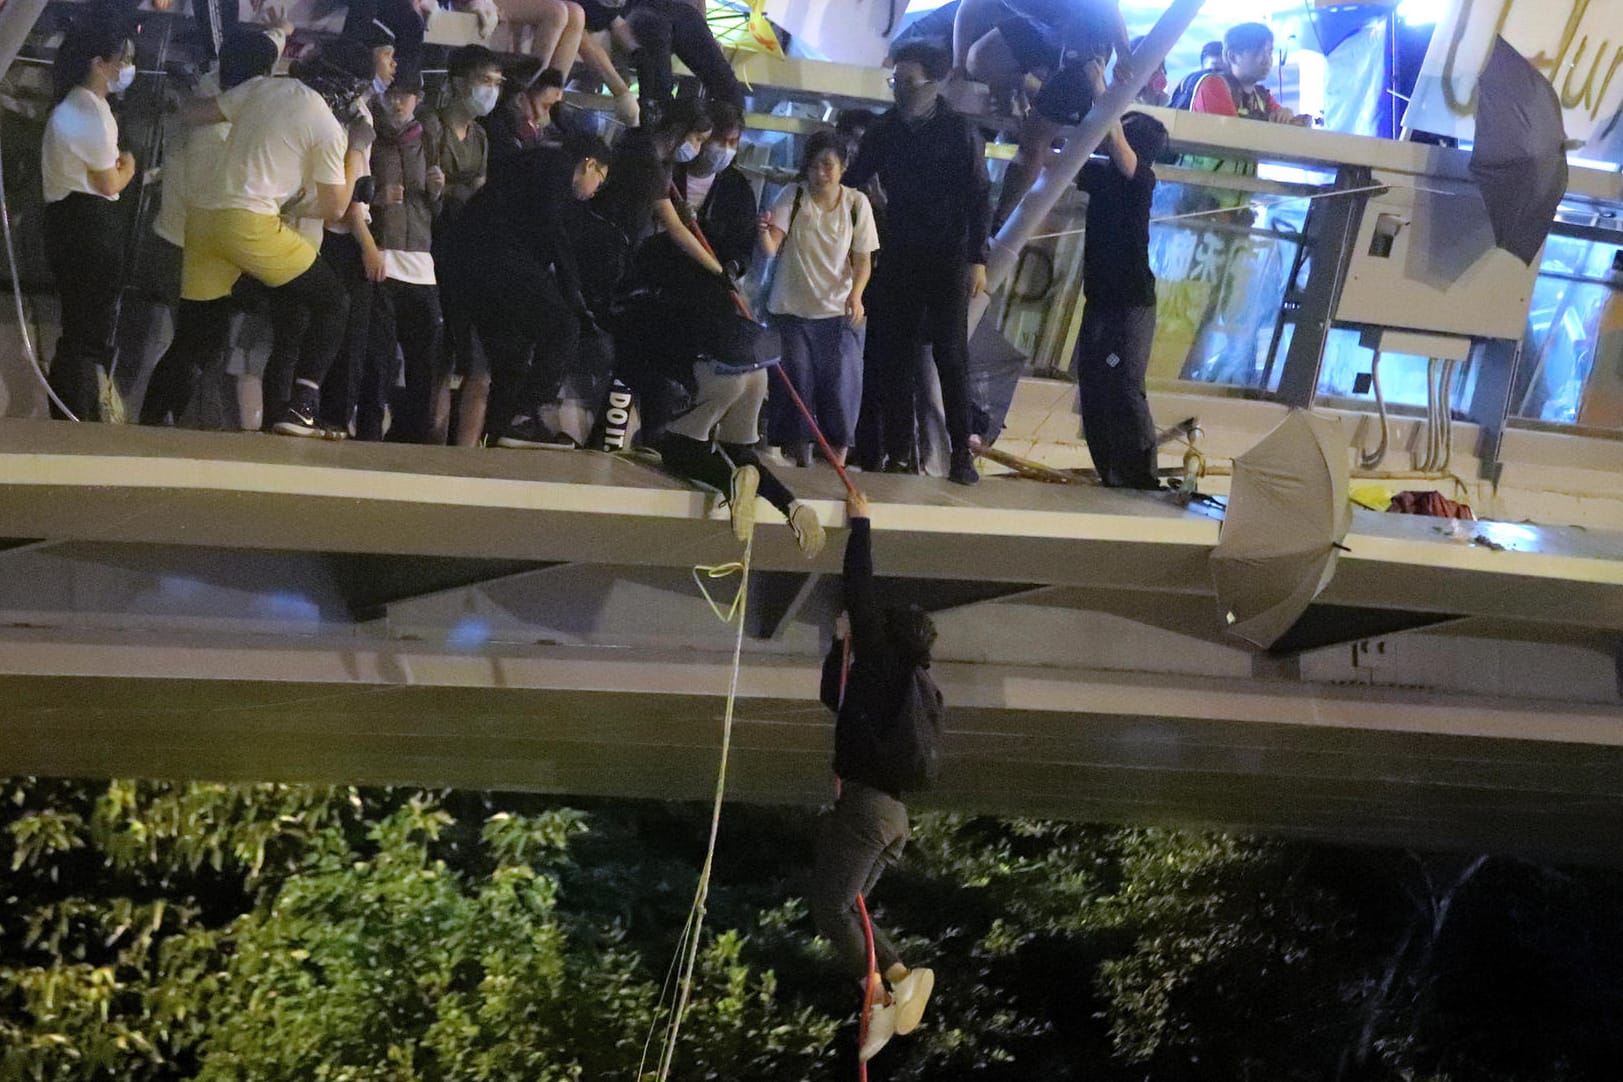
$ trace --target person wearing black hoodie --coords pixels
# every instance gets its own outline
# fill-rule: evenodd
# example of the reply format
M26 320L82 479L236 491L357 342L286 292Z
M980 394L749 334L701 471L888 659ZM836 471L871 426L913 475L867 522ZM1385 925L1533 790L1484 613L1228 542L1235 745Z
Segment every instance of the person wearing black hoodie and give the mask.
M877 985L861 1060L871 1059L893 1034L907 1034L918 1026L935 983L932 969L906 967L888 938L876 925L872 931L877 973L869 974L865 932L857 898L871 893L885 868L898 863L910 831L903 793L928 785L938 760L943 710L942 698L928 672L936 630L930 616L916 606L882 609L876 596L869 510L866 497L854 492L847 501L850 530L844 561L844 596L850 634L836 638L823 667L821 699L837 713L834 762L837 798L819 833L810 909L819 932L830 940L842 968L865 985L873 978Z

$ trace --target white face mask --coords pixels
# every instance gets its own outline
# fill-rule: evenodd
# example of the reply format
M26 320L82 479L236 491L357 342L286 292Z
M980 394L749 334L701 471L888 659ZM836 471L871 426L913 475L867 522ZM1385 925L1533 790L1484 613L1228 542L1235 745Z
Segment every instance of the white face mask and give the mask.
M694 146L692 142L684 142L675 149L674 158L676 162L685 164L694 160L698 154L698 148Z
M736 155L736 148L714 145L710 145L705 147L701 155L701 164L713 174L723 171L731 165Z
M108 85L108 91L109 95L121 93L132 85L137 70L133 64L126 63L121 65L117 75Z
M385 95L390 84L384 80L379 76L374 76L371 85L371 91L374 96L381 98Z
M498 100L499 90L496 86L480 85L472 88L468 95L469 101L476 116L485 116L492 112Z

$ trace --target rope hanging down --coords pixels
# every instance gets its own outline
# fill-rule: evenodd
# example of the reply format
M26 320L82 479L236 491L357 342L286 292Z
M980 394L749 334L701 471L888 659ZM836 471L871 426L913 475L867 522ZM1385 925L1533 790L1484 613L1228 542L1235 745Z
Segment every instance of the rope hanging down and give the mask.
M676 999L661 1053L656 1078L660 1082L668 1079L674 1059L682 1021L690 1000L718 837L721 812L725 794L747 612L748 591L753 542L752 538L746 542L743 560L722 565L694 567L694 577L707 603L724 623L737 622L730 679L724 709L720 755L706 851L694 897L677 949ZM716 603L704 582L734 575L740 576L737 593L725 611ZM666 1001L663 989L656 1009L654 1027ZM643 1078L647 1054L645 1042L644 1059L639 1065L638 1078Z

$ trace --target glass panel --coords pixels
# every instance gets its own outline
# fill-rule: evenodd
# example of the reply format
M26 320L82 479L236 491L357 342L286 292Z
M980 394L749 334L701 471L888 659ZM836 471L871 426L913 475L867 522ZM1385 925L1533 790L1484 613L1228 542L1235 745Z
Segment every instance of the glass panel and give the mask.
M1523 361L1513 411L1517 417L1547 422L1623 429L1623 277L1613 267L1623 255L1618 248L1568 237L1551 237L1536 285L1523 348Z
M1354 329L1336 328L1329 333L1318 391L1320 395L1374 402L1374 385L1358 390L1358 378L1372 372L1373 350L1362 346L1360 332ZM1429 396L1430 359L1422 356L1391 353L1382 353L1380 373L1382 392L1387 405L1426 408ZM1449 398L1451 408L1460 412L1468 407L1475 385L1475 367L1467 362L1457 368Z

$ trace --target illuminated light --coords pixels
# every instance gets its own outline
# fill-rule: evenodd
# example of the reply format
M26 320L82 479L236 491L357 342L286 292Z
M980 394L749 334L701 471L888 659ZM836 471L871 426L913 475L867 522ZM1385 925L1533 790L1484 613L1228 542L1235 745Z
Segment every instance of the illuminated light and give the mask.
M447 643L451 648L461 650L475 650L489 643L491 628L487 620L477 617L467 617L458 622L448 633Z
M1452 0L1402 0L1397 9L1397 16L1402 22L1413 25L1433 25L1440 21L1448 12Z

